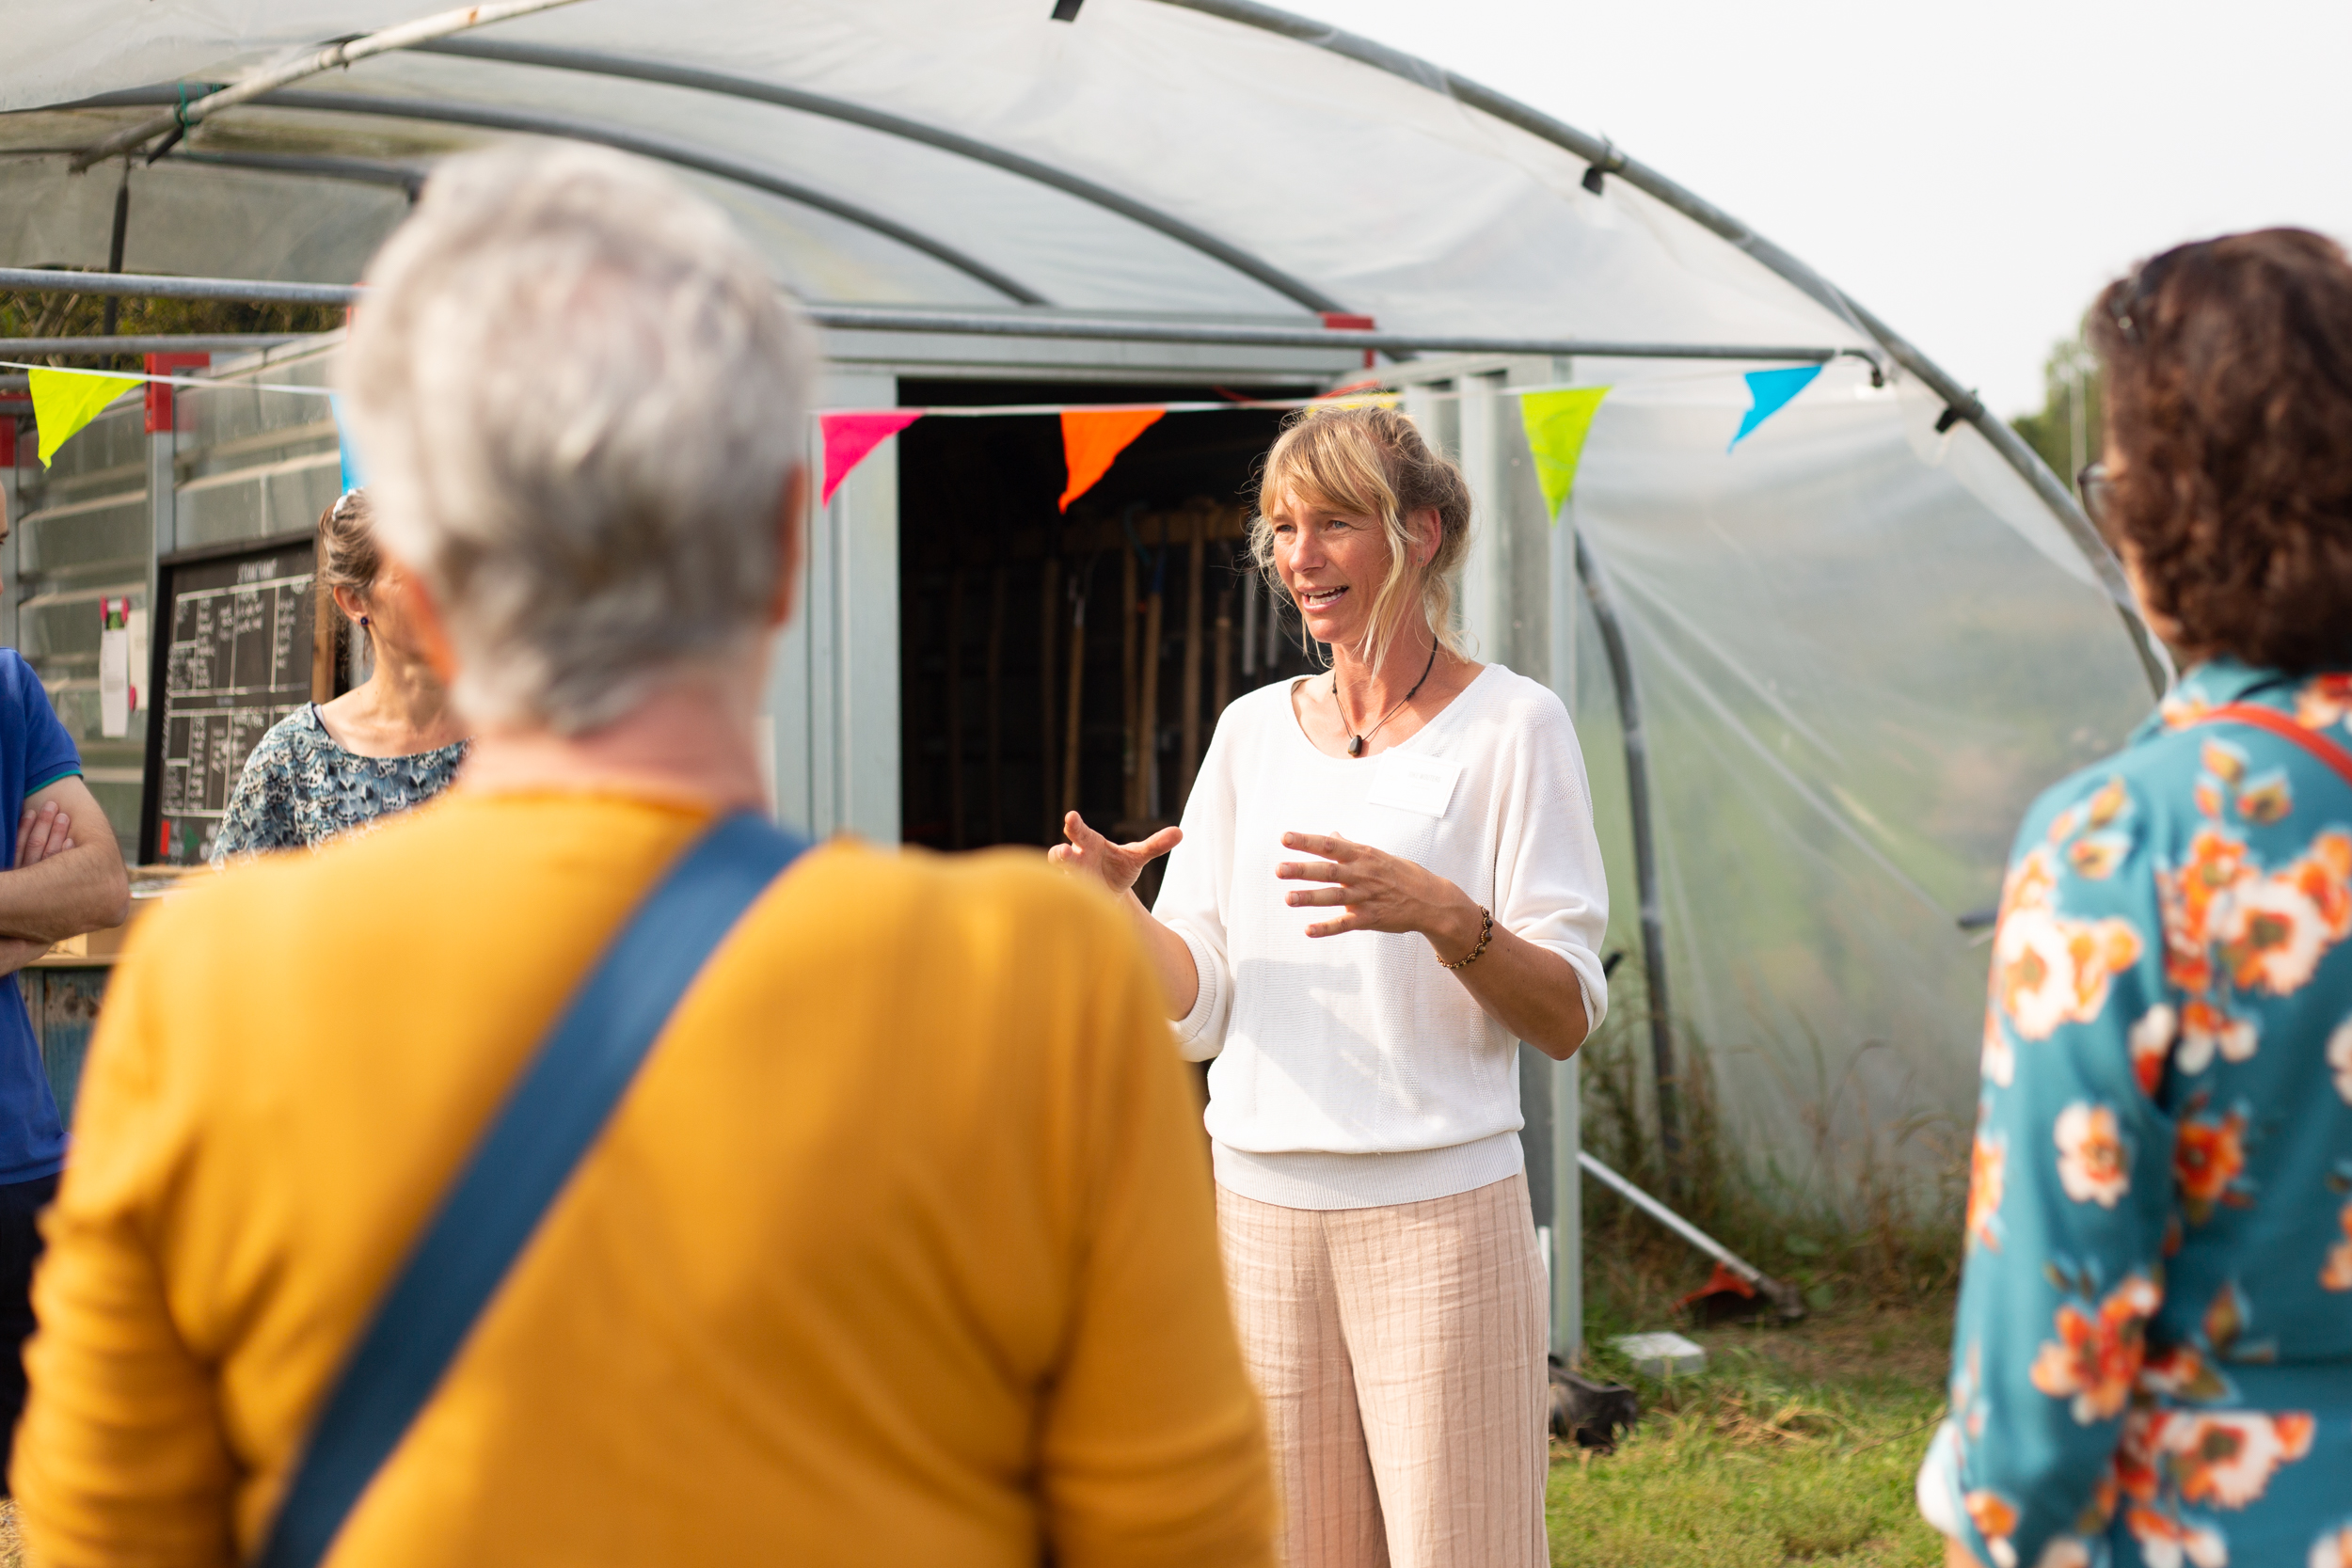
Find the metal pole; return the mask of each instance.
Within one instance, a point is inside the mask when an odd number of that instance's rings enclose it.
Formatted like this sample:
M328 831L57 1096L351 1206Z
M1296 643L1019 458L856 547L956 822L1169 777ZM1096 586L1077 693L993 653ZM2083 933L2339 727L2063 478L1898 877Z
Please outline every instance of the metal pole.
M108 273L119 275L122 271L127 234L130 163L126 158L114 201ZM109 295L103 304L102 332L107 336L115 336L119 321L119 296Z
M1590 1154L1579 1152L1580 1167L1595 1176L1619 1195L1699 1250L1711 1257L1777 1305L1787 1318L1804 1316L1804 1300L1793 1289L1767 1275L1734 1253L1652 1196Z
M1654 841L1645 740L1636 682L1605 568L1580 529L1574 535L1575 564L1590 602L1609 662L1620 716L1632 835L1661 1140L1671 1192L1678 1185L1682 1138L1677 1059L1670 1023L1669 994Z
M126 274L107 274L55 269L0 268L0 291L25 293L58 293L140 297L180 298L314 305L347 305L358 302L361 292L357 286Z
M183 352L250 352L317 338L326 334L131 334L103 337L0 338L0 359L55 355L68 358L103 358L129 354L140 355Z
M508 0L506 4L475 6L444 12L327 46L314 54L282 65L260 68L239 82L173 106L172 110L115 133L75 154L70 166L72 172L82 172L106 157L134 150L158 135L185 131L214 112L256 99L292 82L350 65L361 59L511 18L576 3L572 0Z
M352 158L214 150L193 151L182 148L166 160L166 166L187 166L232 168L296 177L339 180L400 188L413 204L427 178L426 170L399 164Z
M812 321L832 330L923 332L972 336L1324 350L1618 358L1820 363L1843 357L1870 361L1870 350L1824 346L1651 342L1434 335L1250 324L1150 321L1013 310L968 311L815 304L803 307ZM0 268L0 291L251 301L261 303L351 305L365 293L360 286L65 271L56 269Z
M1154 230L1231 267L1315 312L1344 312L1345 305L1257 256L1174 215L1112 189L1003 148L873 108L778 84L596 51L477 40L456 40L420 46L423 52L663 84L779 106L851 124L980 162L1053 188Z
M822 325L844 330L942 332L971 335L1218 345L1475 355L1822 363L1843 356L1871 362L1872 351L1851 347L1625 341L1421 334L1325 327L1178 323L1013 312L966 312L850 306L813 306L809 314Z
M13 464L0 470L0 524L7 524L8 531L0 536L0 645L15 648L20 647L17 608L22 593L18 571L20 532L16 523L23 515L17 468ZM0 411L0 420L8 420L12 426L16 417L13 412Z
M1580 1058L1574 1055L1551 1068L1553 1217L1551 1287L1551 1340L1553 1351L1572 1365L1581 1358L1584 1342L1583 1245L1581 1225L1581 1134Z
M754 164L691 143L592 119L485 103L298 89L273 93L263 102L272 109L383 117L550 136L604 146L714 177L825 213L884 236L961 272L1019 304L1045 303L1035 291L965 251L869 208ZM90 107L172 101L170 89L143 87L95 96L72 106Z
M1615 1192L1698 1249L1718 1259L1752 1285L1766 1276L1761 1270L1742 1259L1651 1195L1589 1153L1580 1152L1579 1166L1597 1178Z
M1552 1200L1550 1338L1552 1351L1572 1366L1581 1359L1584 1343L1581 1164L1581 1136L1580 1053L1549 1066ZM1575 605L1578 594L1571 495L1554 519L1547 554L1549 609L1548 673L1550 686L1573 717L1577 704ZM1555 362L1552 372L1555 380L1571 380L1574 369L1568 362Z

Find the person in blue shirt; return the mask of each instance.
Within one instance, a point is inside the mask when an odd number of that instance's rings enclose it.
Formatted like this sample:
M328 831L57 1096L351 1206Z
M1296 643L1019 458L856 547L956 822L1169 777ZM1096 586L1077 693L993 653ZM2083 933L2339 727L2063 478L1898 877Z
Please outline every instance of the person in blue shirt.
M2001 1568L2352 1568L2352 265L2335 243L2303 230L2270 230L2178 247L2106 290L2090 317L2107 393L2106 458L2081 477L2087 509L2120 553L2148 623L2173 649L2185 674L2122 752L2056 786L2028 812L2006 881L1994 941L1950 1404L1918 1480L1921 1510L1949 1539L1948 1561Z
M78 752L36 674L14 649L0 648L0 820L20 824L7 869L0 869L0 1478L5 1478L12 1435L26 1393L20 1352L34 1324L28 1287L41 1247L36 1219L54 1195L65 1154L65 1135L15 973L65 938L122 924L129 908L127 879L116 836L83 779ZM5 511L0 509L0 541L8 532Z

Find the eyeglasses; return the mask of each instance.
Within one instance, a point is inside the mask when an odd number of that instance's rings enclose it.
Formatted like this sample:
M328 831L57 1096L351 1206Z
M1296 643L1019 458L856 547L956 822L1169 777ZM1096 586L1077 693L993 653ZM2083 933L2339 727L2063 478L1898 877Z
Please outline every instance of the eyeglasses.
M2076 486L2086 515L2103 536L2111 539L2110 522L2113 496L2113 483L2103 462L2094 462L2084 467L2076 476Z

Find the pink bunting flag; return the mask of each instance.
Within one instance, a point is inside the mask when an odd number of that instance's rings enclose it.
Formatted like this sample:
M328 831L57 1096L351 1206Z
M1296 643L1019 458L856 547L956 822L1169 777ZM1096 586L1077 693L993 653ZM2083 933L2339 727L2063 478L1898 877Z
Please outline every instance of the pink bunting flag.
M819 504L829 503L835 491L851 471L881 443L921 419L920 410L889 410L820 414L824 451L824 475Z

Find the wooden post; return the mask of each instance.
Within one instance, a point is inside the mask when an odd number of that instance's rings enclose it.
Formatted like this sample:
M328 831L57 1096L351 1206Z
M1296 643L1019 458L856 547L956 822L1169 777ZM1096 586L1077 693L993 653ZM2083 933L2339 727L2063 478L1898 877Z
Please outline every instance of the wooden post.
M949 844L955 850L965 847L964 785L962 761L961 657L964 572L960 565L951 573L946 621L946 756L950 822Z
M1073 588L1066 715L1066 739L1063 760L1062 814L1078 810L1080 762L1080 715L1086 647L1087 586L1091 580L1091 562L1085 580L1073 582Z
M1206 507L1195 506L1188 515L1189 541L1182 691L1181 740L1177 799L1169 816L1180 816L1196 775L1200 748L1200 714L1204 610L1203 604L1206 518Z
M1243 682L1253 687L1259 664L1259 617L1258 613L1259 583L1258 574L1253 569L1243 577L1240 583L1240 609L1241 629L1240 672Z
M1041 844L1050 846L1060 841L1059 814L1057 810L1056 643L1060 608L1060 562L1057 556L1047 555L1041 567L1040 608L1040 757Z
M1121 562L1121 656L1123 747L1122 753L1122 809L1128 819L1141 818L1137 786L1141 774L1137 731L1138 712L1136 641L1137 587L1137 562L1133 546L1121 540L1113 546L1119 549Z
M987 791L990 844L1004 842L1001 701L1002 646L1006 613L1007 570L1001 560L993 570L985 658L985 693Z
M1213 650L1212 729L1232 698L1233 650L1232 645L1234 588L1230 585L1218 590Z
M1165 592L1166 516L1159 518L1160 550L1156 558L1152 581L1146 602L1143 651L1141 664L1136 786L1132 816L1139 822L1156 818L1157 755L1159 662L1164 626Z
M1268 584L1265 601L1266 617L1262 669L1269 680L1287 663L1295 651L1287 641L1283 615L1285 594L1278 582Z

